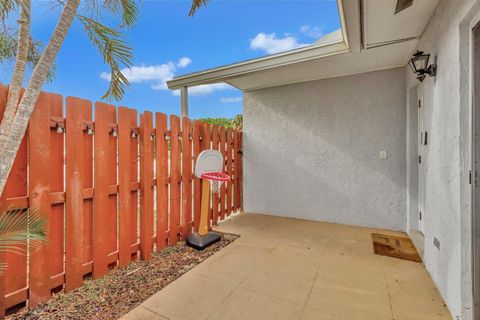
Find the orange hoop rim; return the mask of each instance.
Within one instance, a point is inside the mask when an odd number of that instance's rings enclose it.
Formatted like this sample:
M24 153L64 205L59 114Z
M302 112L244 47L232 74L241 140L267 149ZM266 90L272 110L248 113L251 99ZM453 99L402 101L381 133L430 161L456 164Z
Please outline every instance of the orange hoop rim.
M204 179L211 180L215 181L226 182L231 180L230 176L221 172L206 172L201 175L201 178Z

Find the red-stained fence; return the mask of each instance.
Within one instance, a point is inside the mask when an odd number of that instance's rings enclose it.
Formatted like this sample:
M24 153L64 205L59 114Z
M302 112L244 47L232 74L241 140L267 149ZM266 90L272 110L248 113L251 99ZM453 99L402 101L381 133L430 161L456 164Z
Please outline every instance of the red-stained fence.
M62 290L70 291L82 285L84 277L91 274L95 279L104 275L114 266L124 266L136 259L149 259L152 253L183 240L199 224L201 191L199 180L193 174L195 159L200 152L207 149L221 150L225 158L225 172L232 176L232 181L212 198L210 209L210 226L214 225L242 208L242 135L240 131L226 129L171 115L169 119L162 113L145 112L139 115L136 110L98 102L93 106L89 100L68 97L64 100L60 95L42 92L32 115L27 133L21 145L0 202L0 211L12 206L20 208L38 208L40 213L48 218L47 242L24 255L4 252L0 258L8 264L7 270L0 277L0 316L26 303L32 307L49 299L52 293ZM0 85L0 115L4 112L8 88Z

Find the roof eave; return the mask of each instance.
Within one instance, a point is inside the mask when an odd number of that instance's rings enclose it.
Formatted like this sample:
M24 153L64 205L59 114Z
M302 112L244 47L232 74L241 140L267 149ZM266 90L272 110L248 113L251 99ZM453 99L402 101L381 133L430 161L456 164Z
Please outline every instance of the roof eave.
M315 46L315 45L277 54L218 67L180 76L167 81L168 88L173 90L188 86L195 86L229 80L227 79L248 73L300 62L326 57L337 54L348 52L349 49L345 41L337 41L332 43Z

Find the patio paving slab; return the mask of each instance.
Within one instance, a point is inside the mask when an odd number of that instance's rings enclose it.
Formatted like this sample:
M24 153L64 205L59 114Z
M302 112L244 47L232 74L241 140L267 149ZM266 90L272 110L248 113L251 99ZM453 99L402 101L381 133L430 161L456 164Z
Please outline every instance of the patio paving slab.
M374 254L370 236L374 232L401 233L372 228L366 228L253 214L241 214L230 218L215 228L219 231L237 234L241 237L160 291L126 315L122 319L182 320L189 319L229 320L234 319L260 319L344 320L356 319L380 320L451 319L449 312L423 264Z

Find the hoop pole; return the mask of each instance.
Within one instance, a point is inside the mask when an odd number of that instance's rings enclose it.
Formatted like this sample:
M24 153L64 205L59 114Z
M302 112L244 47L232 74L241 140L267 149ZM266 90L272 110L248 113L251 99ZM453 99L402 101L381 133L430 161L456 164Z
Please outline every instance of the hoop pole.
M208 212L210 196L210 182L206 179L202 179L202 194L201 207L200 220L198 233L200 236L207 235L208 233Z

